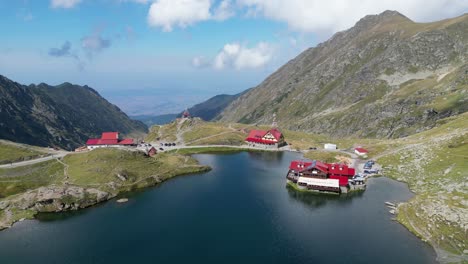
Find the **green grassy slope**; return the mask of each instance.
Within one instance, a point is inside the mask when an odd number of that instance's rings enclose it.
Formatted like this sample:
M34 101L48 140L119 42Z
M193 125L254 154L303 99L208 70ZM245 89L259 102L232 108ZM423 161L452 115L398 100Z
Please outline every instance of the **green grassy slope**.
M48 155L45 150L37 147L31 147L33 146L19 144L6 141L0 141L0 164L6 164L40 157Z

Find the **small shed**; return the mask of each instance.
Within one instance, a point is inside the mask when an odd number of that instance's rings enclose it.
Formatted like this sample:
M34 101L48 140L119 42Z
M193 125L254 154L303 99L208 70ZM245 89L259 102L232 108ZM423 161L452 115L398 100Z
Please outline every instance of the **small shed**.
M337 145L335 144L328 143L324 144L324 149L327 150L335 150L337 149Z
M146 154L150 157L152 157L157 154L157 151L155 147L152 147L146 151Z
M357 155L362 156L366 156L368 154L368 150L364 149L365 148L357 147L359 148L355 148L355 150L354 150Z

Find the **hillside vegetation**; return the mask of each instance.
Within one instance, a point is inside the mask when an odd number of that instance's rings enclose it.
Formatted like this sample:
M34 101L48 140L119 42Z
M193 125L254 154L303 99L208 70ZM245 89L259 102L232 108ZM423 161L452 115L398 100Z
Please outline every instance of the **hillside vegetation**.
M88 138L98 136L105 131L117 131L123 134L143 135L147 130L146 126L141 122L132 120L116 106L110 103L102 97L93 89L87 86L80 86L66 83L56 86L52 86L42 83L38 85L25 86L10 80L0 74L0 138L33 145L44 146L55 146L70 150L85 143Z
M0 140L0 165L27 160L28 160L45 156L50 154L46 150L41 148L37 147L10 142L8 141Z
M456 18L430 23L416 23L395 11L386 11L379 15L366 16L350 29L336 34L329 40L305 51L268 77L259 85L232 102L218 117L222 122L234 122L264 124L271 123L274 112L282 128L339 136L355 136L373 138L394 138L407 136L434 127L439 119L463 113L468 110L468 14Z

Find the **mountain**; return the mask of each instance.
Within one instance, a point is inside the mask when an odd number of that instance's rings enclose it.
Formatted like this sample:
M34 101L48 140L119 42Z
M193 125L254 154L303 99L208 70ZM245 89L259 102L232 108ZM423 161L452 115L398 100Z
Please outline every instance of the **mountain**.
M297 130L329 134L335 136L392 137L401 137L434 127L437 120L468 111L468 13L459 17L431 23L416 23L396 11L386 11L378 15L370 15L363 18L350 29L337 33L327 41L305 51L273 73L259 85L244 94L231 103L217 118L222 121L233 122L270 124L275 113L280 127Z
M197 104L190 108L188 110L192 116L199 117L205 121L209 121L215 119L228 105L241 96L249 91L249 89L235 95L231 95L223 94L214 96L205 101L201 103Z
M66 83L56 86L52 86L42 83L38 85L22 85L0 75L0 138L40 146L55 146L68 149L83 145L87 138L97 136L104 131L118 131L124 134L142 135L147 131L147 127L141 122L132 120L116 106L101 97L97 91L87 86L80 86Z
M214 96L203 102L195 105L187 109L191 115L191 116L198 117L206 121L215 120L224 109L232 102L250 90L250 88L240 93L234 95L230 95L224 94ZM167 124L171 122L182 115L182 112L175 114L166 114L154 116L150 115L143 115L131 116L131 117L144 123L148 126L157 125L162 125Z

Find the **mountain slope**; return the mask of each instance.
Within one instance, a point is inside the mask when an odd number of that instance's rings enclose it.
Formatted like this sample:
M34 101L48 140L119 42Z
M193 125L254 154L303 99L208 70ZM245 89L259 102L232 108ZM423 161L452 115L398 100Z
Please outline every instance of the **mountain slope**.
M416 23L395 11L386 11L381 14L363 17L352 29L337 33L329 40L305 51L282 67L253 89L249 91L230 104L219 116L220 121L251 123L271 123L274 112L281 127L291 129L317 132L340 136L350 135L372 137L401 137L433 127L438 119L468 111L468 76L468 14L456 18L430 23Z
M247 90L240 93L234 95L230 95L224 94L214 96L203 102L195 105L188 109L188 110L192 116L200 117L202 120L209 121L215 119L229 104L250 90Z
M131 120L117 107L111 104L103 98L94 90L87 86L80 86L67 83L56 86L51 86L44 84L25 86L12 81L0 75L0 138L40 146L58 146L69 150L83 144L87 138L97 136L103 131L118 131L124 134L135 133L145 133L147 129L143 123Z

